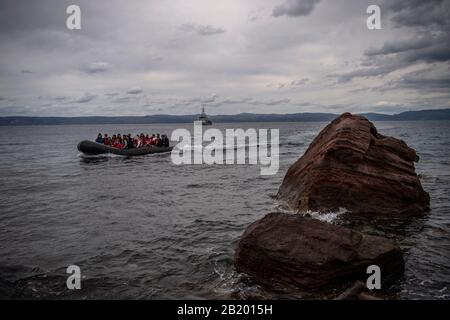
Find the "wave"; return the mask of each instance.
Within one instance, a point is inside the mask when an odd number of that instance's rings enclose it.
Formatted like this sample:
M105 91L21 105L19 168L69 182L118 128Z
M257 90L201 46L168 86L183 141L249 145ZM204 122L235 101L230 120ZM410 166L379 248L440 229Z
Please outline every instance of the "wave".
M258 147L263 146L260 144L240 144L236 145L230 145L214 146L214 149L219 150L223 150L234 149L234 150L246 148L255 147L260 148ZM206 148L210 145L193 145L186 143L188 144L180 145L175 145L174 150L190 151L195 150L202 150ZM271 149L273 145L269 145Z
M120 155L108 153L96 155L89 155L81 153L79 153L78 156L79 158L86 159L97 159L114 158L122 158L125 156L121 155Z
M304 215L309 216L314 219L315 219L332 224L336 222L339 217L348 212L348 210L344 208L339 208L339 211L335 212L323 213L311 211L307 211Z
M338 219L343 215L349 212L347 209L343 208L339 208L339 210L338 211L322 213L324 212L321 212L308 210L307 212L301 213L293 209L287 207L285 204L280 203L275 206L275 210L282 213L300 215L321 221L333 224L337 223Z

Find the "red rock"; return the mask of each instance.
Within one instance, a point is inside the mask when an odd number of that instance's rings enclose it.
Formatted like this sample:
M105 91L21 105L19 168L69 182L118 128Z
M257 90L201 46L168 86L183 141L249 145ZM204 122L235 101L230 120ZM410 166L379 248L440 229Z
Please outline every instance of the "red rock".
M363 234L344 227L334 225L300 215L281 213L270 213L263 218L255 222L248 227L238 243L235 255L235 264L237 271L248 274L257 282L275 289L283 289L287 291L296 290L310 294L314 293L330 295L336 290L347 288L360 279L364 284L369 276L366 272L369 265L375 264L381 268L382 289L401 276L404 269L404 263L400 248L393 242L384 238Z
M290 167L278 192L278 199L285 201L289 208L299 212L314 211L325 212L334 211L344 208L355 213L415 214L419 214L429 210L429 194L423 190L419 179L415 172L414 162L419 160L415 150L410 148L401 140L379 134L375 126L364 117L348 113L344 113L323 129L310 145L304 155Z

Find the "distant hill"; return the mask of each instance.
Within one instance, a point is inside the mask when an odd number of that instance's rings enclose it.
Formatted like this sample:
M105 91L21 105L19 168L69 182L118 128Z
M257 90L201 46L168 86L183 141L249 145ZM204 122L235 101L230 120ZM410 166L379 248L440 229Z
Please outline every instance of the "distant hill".
M18 116L6 117L0 117L0 126L35 125L68 125L91 124L141 124L164 123L190 123L197 119L198 115L151 115L147 116L129 116L107 117L96 116L78 117L22 117ZM326 113L306 113L284 114L263 114L242 113L234 115L220 115L210 116L211 120L216 123L241 122L305 122L330 121L338 116L338 114ZM376 113L362 113L371 121L405 121L428 120L450 120L450 109L439 109L434 110L408 111L393 115L380 114Z

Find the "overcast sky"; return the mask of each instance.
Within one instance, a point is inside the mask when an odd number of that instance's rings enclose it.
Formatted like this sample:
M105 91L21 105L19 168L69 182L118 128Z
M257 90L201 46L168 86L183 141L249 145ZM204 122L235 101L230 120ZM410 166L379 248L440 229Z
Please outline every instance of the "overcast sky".
M407 110L450 108L450 0L153 0L28 0L0 0L0 116L22 115L45 116L184 114L198 113L205 102L208 114L323 112L367 112L396 113ZM66 25L66 7L74 3L81 7L81 30L67 30ZM382 30L368 30L366 9L371 4L380 5L382 15Z

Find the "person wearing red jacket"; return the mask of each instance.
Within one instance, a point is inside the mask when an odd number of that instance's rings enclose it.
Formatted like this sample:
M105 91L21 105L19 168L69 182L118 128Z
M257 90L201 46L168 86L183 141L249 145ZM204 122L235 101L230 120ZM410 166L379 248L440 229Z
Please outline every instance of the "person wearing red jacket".
M105 135L104 133L103 144L106 145L110 146L111 144L111 140L106 133Z

